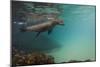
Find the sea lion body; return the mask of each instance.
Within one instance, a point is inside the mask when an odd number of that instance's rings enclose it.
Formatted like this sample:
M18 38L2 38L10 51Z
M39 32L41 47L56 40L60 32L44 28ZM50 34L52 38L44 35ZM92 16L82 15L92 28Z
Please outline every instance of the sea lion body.
M55 26L58 25L64 25L62 20L58 20L56 19L54 20L54 19L47 22L42 23L29 26L22 29L21 30L21 31L26 32L38 32L37 36L36 37L42 32L48 31L48 34L50 34Z
M31 31L39 32L43 32L49 30L57 25L63 25L63 21L61 20L53 20L46 22L42 23L29 26L25 28L25 31L28 31L33 32Z
M40 24L39 24L27 27L26 26L26 31L33 31L38 32L42 32L46 31L55 26L55 25L49 22L44 23Z

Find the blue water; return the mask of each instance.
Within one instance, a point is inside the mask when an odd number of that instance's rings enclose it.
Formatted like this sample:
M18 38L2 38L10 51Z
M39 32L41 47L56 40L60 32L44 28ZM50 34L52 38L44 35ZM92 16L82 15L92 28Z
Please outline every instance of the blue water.
M57 26L55 27L50 35L47 34L47 32L45 32L41 34L40 35L37 39L34 39L34 38L36 34L35 32L23 32L23 33L19 31L19 26L15 24L13 24L13 38L14 36L13 40L13 44L19 49L23 50L27 52L37 51L41 52L39 51L45 52L50 55L52 55L55 59L56 63L65 62L69 61L70 60L86 60L88 59L95 60L95 6L77 5L62 5L63 9L63 12L61 16L60 14L60 18L63 19L65 25L63 26Z

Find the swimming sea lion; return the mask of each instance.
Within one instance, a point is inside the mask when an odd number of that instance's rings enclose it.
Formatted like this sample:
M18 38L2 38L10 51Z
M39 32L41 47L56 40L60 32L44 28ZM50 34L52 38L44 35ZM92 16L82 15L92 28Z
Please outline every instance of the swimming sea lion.
M64 25L63 21L59 19L60 20L56 19L53 19L53 20L46 22L43 23L43 22L39 24L33 25L20 29L21 31L26 32L26 31L31 32L38 32L36 36L36 37L39 36L40 33L43 32L48 31L48 34L50 34L55 26L58 25Z

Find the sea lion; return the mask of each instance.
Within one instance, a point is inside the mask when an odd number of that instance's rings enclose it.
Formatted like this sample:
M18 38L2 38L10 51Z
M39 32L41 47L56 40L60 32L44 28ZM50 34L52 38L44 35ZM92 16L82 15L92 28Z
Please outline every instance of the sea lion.
M36 37L39 36L40 33L43 32L48 31L48 34L50 34L55 26L58 25L64 25L63 21L59 19L53 19L47 22L43 22L45 23L41 22L40 24L33 25L23 28L19 29L23 32L28 32L26 31L31 32L38 32L36 36Z

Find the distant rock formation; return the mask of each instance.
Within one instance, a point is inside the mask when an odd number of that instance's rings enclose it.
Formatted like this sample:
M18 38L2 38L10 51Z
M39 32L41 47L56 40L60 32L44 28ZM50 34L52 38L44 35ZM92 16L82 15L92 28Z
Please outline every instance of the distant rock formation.
M86 59L88 60L82 60L84 61L80 60L71 60L67 62L60 62L63 63L75 63L86 62L92 62L96 60Z

